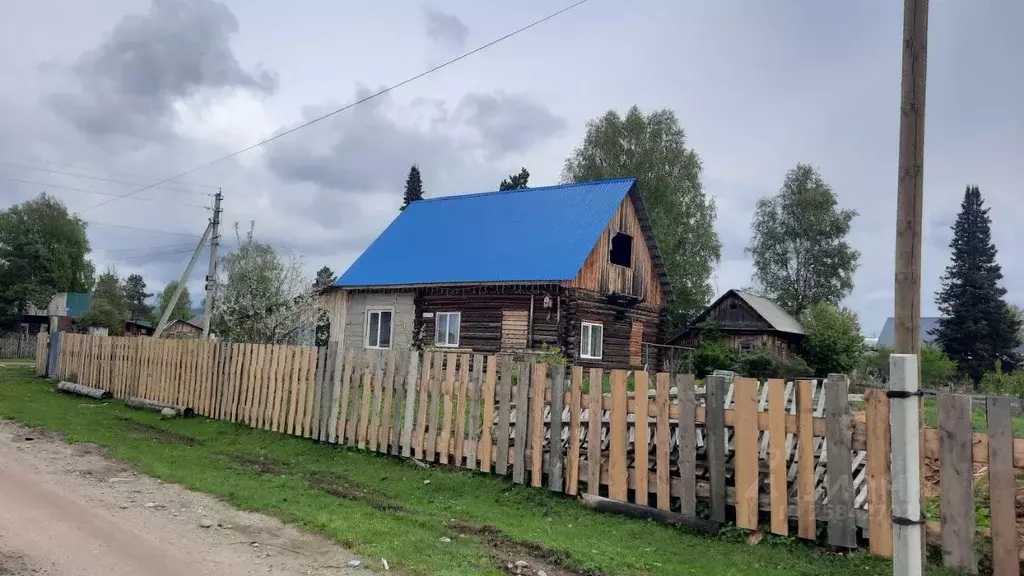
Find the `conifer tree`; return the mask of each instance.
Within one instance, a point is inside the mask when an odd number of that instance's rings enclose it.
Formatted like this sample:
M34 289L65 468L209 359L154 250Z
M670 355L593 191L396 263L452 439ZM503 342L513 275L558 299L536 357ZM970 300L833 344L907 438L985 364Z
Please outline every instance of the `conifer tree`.
M403 205L400 209L401 212L413 202L423 199L423 193L421 175L417 165L413 164L410 169L406 182Z

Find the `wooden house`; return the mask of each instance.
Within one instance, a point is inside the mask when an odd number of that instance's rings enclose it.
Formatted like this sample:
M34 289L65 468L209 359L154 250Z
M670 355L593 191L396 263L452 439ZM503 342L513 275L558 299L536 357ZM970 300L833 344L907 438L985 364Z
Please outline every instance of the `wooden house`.
M427 199L415 202L403 211L338 280L333 291L326 296L332 324L331 339L350 347L375 349L402 348L489 353L533 353L545 346L560 348L569 359L584 366L638 367L657 360L646 356L644 343L663 344L665 336L665 305L671 294L668 277L634 178Z
M669 344L677 346L697 347L710 330L724 336L733 348L743 351L767 349L785 357L797 354L805 334L799 322L774 302L766 298L738 290L729 290L716 300L691 322L687 328L671 338Z
M202 337L202 332L203 316L199 315L187 320L179 318L167 324L162 334L163 338L182 339L198 339Z

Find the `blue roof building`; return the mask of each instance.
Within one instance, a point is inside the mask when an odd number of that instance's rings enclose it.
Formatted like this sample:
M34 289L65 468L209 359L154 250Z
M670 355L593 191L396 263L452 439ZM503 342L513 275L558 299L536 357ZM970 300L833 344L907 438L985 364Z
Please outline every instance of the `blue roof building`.
M331 338L344 341L345 347L377 348L408 347L496 353L534 350L543 344L559 347L570 357L585 364L623 366L643 364L644 344L664 342L664 307L671 294L667 275L635 177L426 199L409 204L336 281L335 325L345 327Z

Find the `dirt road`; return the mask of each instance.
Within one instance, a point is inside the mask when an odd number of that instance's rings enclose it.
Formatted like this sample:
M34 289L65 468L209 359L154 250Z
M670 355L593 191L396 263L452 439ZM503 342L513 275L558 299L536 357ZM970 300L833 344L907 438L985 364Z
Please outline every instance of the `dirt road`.
M87 445L69 445L47 433L0 419L0 576L16 575L61 576L179 576L198 575L239 576L247 575L306 576L374 574L362 568L348 568L348 562L358 557L319 536L309 535L266 516L238 511L214 498L137 474L103 457L101 449Z

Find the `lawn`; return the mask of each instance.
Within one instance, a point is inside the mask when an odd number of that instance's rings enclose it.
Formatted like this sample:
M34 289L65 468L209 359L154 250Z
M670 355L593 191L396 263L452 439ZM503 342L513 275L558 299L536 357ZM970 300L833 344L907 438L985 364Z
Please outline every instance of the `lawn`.
M65 435L69 442L90 442L106 447L110 457L132 464L143 473L218 496L240 508L267 513L328 536L362 554L372 566L380 557L403 573L457 575L501 574L494 566L501 556L496 548L511 554L525 551L580 574L674 575L679 574L730 575L891 575L891 562L861 553L833 555L789 538L767 538L755 547L745 543L743 535L734 529L719 537L700 536L680 528L590 512L568 497L514 485L499 477L436 467L422 469L397 459L207 419L161 420L155 414L128 409L117 401L106 403L52 393L48 382L31 376L31 367L0 367L0 415ZM935 568L929 574L946 574Z
M924 420L926 426L934 427L938 427L938 400L935 398L926 398L924 402ZM985 409L981 408L974 408L972 411L972 427L975 432L987 433L987 418ZM1014 438L1024 438L1024 416L1018 415L1014 415L1012 419L1013 434Z

